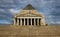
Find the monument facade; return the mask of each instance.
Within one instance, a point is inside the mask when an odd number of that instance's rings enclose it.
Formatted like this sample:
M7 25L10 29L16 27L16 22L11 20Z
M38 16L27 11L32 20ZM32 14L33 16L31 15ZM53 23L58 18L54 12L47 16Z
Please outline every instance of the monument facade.
M45 20L45 16L37 11L33 6L29 4L30 5L28 5L18 14L14 16L14 25L23 26L39 26L46 25Z

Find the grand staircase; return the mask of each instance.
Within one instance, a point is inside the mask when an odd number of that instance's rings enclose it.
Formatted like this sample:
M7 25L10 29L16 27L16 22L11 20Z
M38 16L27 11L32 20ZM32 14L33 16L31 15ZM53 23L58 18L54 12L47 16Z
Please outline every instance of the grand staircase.
M12 26L0 26L0 37L60 37L60 26L16 26L10 25Z

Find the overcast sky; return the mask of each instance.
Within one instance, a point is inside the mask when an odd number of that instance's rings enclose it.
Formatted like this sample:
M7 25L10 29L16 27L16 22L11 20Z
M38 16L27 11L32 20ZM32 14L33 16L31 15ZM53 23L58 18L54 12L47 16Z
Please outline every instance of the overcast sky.
M26 5L30 4L35 8L37 9L35 10L39 10L38 11L46 16L46 22L50 24L60 24L60 0L0 0L0 23L7 24L12 24L13 23L14 15L15 14L19 13Z

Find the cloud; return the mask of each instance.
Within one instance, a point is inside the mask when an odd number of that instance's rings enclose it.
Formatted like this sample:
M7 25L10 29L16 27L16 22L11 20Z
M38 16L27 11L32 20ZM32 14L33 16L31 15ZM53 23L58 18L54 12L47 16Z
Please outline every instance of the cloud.
M29 1L23 0L18 0L19 3L27 3Z
M11 0L2 0L2 2L7 3L13 3L15 1Z
M11 22L6 20L0 20L0 24L11 24Z
M60 24L60 21L57 21L56 24Z
M0 12L4 12L5 10L4 9L0 9Z
M13 14L19 13L21 10L22 9L16 10L18 9L9 9L9 11Z

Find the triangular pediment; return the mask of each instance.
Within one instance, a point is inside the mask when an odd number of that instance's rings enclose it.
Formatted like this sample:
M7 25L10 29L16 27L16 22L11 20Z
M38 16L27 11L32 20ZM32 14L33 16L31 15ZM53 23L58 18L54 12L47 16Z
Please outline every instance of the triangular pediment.
M39 12L30 4L29 4L18 14L30 13L34 13L39 14Z
M33 6L29 4L29 5L26 6L20 13L15 16L17 17L40 17L44 16L44 15L38 12Z
M30 13L27 13L23 14L17 15L17 17L42 17L42 15L38 14Z

